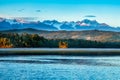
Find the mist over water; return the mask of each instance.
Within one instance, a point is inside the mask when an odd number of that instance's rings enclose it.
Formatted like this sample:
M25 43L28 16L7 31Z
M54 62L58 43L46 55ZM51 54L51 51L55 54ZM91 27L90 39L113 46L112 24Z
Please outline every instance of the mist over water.
M89 56L70 56L46 55L32 56L28 55L30 56L1 56L0 59L0 79L3 80L104 80L118 80L120 79L120 75L118 75L120 71L120 56L113 56L115 57L107 56L100 57L96 56L91 57Z

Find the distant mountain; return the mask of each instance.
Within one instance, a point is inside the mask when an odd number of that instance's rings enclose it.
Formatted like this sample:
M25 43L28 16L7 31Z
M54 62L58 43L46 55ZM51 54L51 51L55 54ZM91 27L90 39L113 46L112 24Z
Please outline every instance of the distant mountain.
M11 20L13 19L3 19L5 20L0 20L0 30L7 30L18 29L22 29L31 28L39 30L49 30L47 31L52 30L58 30L56 27L44 24L44 23L37 21L39 22L31 22L23 21L19 20L21 21L15 19Z
M107 31L111 31L120 32L120 27L114 28L116 27L109 26L109 25L104 23L100 23L95 20L91 20L85 19L81 21L73 22L75 21L68 22L66 21L60 22L56 20L46 20L42 22L39 21L35 22L26 21L19 19L10 19L0 18L0 29L1 31L6 30L19 29L34 28L32 29L43 30L54 31L61 30L72 31L76 31L91 30L98 30Z
M0 33L17 33L22 34L20 33L25 33L34 34L32 33L37 34L39 34L39 36L42 36L48 39L79 39L90 40L94 41L107 42L120 42L120 32L105 31L92 30L82 31L51 31L37 30L29 28L25 29L18 29L12 30L0 31Z

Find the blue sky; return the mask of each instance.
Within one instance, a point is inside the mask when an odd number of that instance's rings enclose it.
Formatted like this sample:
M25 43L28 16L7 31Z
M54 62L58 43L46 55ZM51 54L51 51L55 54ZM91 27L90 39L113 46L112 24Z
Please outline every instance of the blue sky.
M91 19L95 19L100 22L102 23L106 23L112 26L120 26L120 1L118 0L0 0L0 17L33 17L37 18L37 20L44 20L48 19L51 20L55 19L59 21L76 21L81 20L86 18Z

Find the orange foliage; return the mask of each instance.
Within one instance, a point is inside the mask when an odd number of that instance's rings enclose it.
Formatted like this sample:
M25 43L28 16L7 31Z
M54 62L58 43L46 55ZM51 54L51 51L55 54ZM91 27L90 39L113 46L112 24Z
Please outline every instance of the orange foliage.
M13 44L11 44L9 39L5 38L0 38L0 48L12 48L13 46Z
M59 42L59 48L67 48L68 46L67 42Z

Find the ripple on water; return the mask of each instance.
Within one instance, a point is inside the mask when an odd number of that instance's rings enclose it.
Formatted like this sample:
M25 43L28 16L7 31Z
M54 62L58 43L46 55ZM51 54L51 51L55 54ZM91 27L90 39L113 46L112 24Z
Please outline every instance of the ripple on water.
M39 80L120 80L120 74L119 76L120 68L120 58L119 56L115 57L92 57L68 56L13 56L9 57L0 57L0 79L3 80Z

